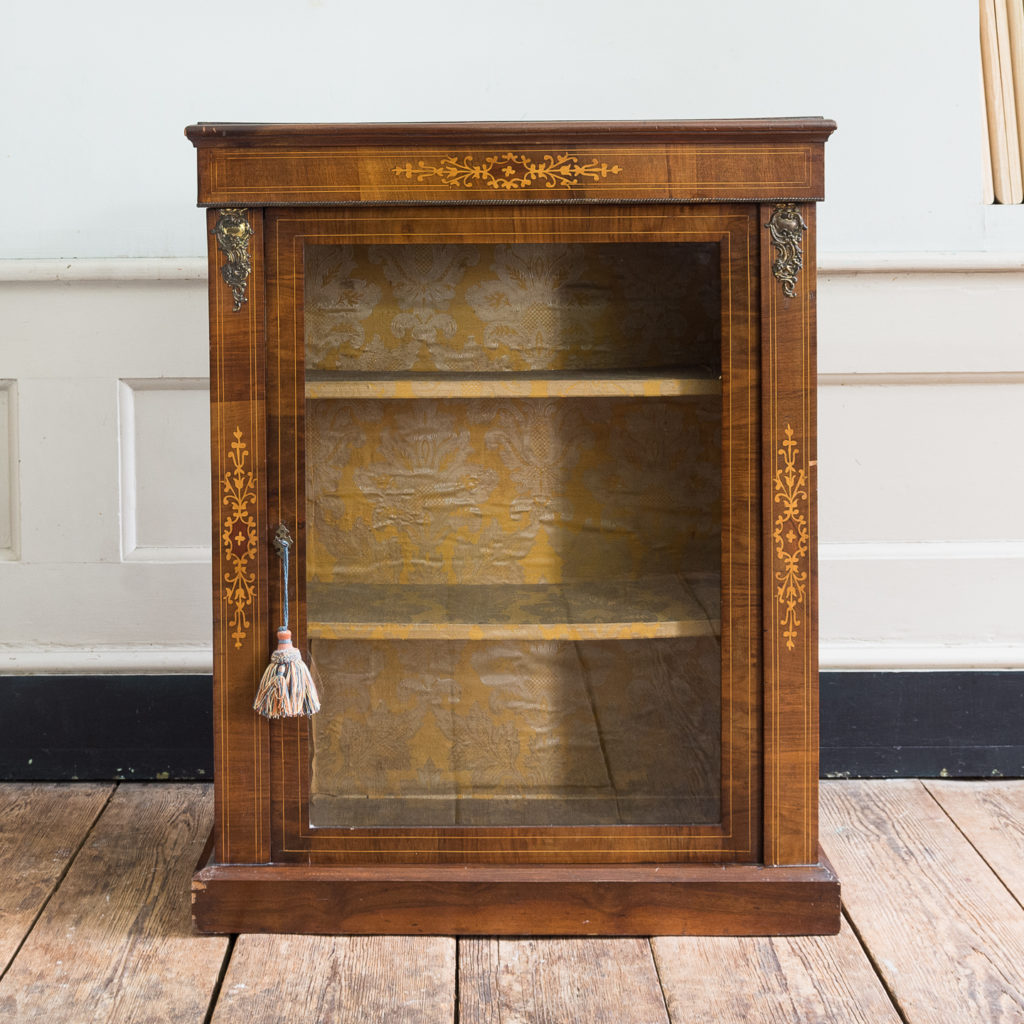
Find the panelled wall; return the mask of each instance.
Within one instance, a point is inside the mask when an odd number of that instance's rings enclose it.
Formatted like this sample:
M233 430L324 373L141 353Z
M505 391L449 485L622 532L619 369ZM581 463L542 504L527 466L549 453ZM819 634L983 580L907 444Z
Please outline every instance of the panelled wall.
M0 261L0 594L0 672L6 674L204 673L210 670L206 281L200 260ZM1024 459L1019 452L1024 416L1024 259L1009 255L844 256L822 254L819 288L820 386L821 664L823 669L1024 669Z
M0 453L7 454L0 483L0 593L4 594L0 638L0 674L198 672L210 671L208 369L205 283L193 262L110 260L81 262L0 261L0 364L3 368Z
M992 669L1024 667L1024 459L1019 452L1024 423L1024 256L980 254L824 258L819 297L819 451L822 668L874 669Z

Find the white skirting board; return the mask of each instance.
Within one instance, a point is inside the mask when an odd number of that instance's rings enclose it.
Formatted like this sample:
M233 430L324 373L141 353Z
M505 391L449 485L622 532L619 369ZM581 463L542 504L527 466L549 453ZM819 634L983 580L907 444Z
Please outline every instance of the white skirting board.
M23 647L5 644L0 646L0 675L62 676L73 675L106 676L135 675L206 675L212 673L212 647L158 646L145 644L118 646L112 645Z

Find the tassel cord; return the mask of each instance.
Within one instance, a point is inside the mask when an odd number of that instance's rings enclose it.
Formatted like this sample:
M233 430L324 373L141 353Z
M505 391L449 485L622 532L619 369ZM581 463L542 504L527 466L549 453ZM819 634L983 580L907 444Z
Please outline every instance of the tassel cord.
M287 630L289 622L289 552L291 541L280 536L280 533L277 539L282 563L282 577L283 623L279 630Z

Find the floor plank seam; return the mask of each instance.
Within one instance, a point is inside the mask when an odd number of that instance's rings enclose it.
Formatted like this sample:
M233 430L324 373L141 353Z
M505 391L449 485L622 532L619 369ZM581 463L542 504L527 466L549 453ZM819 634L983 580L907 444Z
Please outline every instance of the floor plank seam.
M902 1024L911 1024L896 995L887 980L868 944L857 927L847 906L843 904L841 910L842 916L846 921L860 946L862 951L881 985L894 1010L899 1017Z
M72 866L102 817L119 787L119 783L112 783L106 799L97 811L87 829L83 830L83 836L67 860L45 899L29 924L7 963L0 972L1 982L16 961L34 929L67 876Z
M656 954L651 937L647 937L645 941L647 942L663 1002L665 1009L665 1018L672 1024L672 1019L670 1011L668 998L662 976L658 957Z
M947 818L970 846L1015 902L1024 911L1024 902L1021 898L1005 881L996 866L987 859L985 855L963 830L953 816L931 790L927 781L923 779L922 784L925 790Z
M238 937L237 933L229 935L218 975L210 994L209 1004L205 1015L202 1024L211 1024L227 973Z
M454 970L453 1015L453 1024L459 1024L460 1020L460 961L462 942L462 938L455 938Z

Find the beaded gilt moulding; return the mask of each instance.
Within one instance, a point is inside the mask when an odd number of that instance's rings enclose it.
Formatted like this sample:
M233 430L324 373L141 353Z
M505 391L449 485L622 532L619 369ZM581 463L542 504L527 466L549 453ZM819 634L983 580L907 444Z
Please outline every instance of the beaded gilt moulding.
M793 934L838 930L839 883L818 849L815 471L815 203L823 198L823 150L833 122L810 118L742 121L393 125L195 125L185 131L199 154L199 203L209 209L216 826L193 883L194 920L201 931L475 934Z

